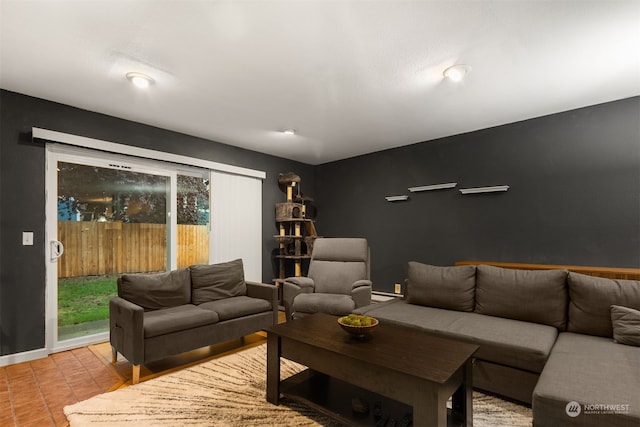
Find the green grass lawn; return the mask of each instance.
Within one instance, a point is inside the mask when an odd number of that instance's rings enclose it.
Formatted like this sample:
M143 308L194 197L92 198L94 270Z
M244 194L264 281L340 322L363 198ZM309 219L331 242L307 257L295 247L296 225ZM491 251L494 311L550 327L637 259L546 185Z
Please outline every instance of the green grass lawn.
M109 300L117 294L117 275L111 276L93 276L59 279L58 284L58 326L60 327L105 319L109 319Z

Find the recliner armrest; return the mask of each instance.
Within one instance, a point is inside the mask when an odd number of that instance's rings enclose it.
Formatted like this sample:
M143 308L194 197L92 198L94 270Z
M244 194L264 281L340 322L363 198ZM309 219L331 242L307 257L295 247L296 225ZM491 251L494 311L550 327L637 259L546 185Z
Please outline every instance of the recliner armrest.
M372 283L368 280L360 280L353 283L352 288L351 295L353 299L355 304L355 308L362 307L371 304Z
M110 342L112 347L134 365L138 365L144 363L144 309L141 307L125 299L116 296L111 299L109 303L110 329Z
M290 277L285 279L283 286L282 299L285 310L287 320L291 319L293 303L294 300L297 295L303 293L313 293L315 286L313 279L306 277Z
M301 288L306 289L305 292L309 292L309 288L312 290L315 286L314 281L312 278L306 277L290 277L285 279L285 283L290 283L295 285Z
M372 281L368 280L358 280L352 284L352 290L362 286L367 286L372 287Z

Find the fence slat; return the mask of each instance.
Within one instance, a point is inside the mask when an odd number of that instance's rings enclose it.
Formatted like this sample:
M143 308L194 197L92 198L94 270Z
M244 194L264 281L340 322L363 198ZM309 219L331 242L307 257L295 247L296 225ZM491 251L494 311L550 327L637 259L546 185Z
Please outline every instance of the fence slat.
M157 271L167 271L167 226L162 224L74 221L58 221L58 239L64 244L65 252L58 262L58 278L84 276ZM177 225L178 240L177 245L178 268L196 264L207 264L209 259L209 237L206 225Z

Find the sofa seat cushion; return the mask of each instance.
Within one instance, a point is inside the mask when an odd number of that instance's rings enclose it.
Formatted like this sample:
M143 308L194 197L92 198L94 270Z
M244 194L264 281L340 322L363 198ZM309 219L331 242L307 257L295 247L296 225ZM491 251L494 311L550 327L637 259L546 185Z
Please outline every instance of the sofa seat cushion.
M144 312L144 337L148 338L180 331L210 324L216 324L219 320L219 315L215 312L201 309L191 304L183 305L159 310Z
M364 309L356 310L382 320L388 320L420 328L434 334L479 345L475 358L537 373L541 372L552 348L558 333L556 327L472 313L447 310L410 304L401 299L379 304L373 304Z
M312 313L321 312L337 316L349 314L355 309L355 303L353 299L350 295L322 293L304 293L296 296L293 306L293 312Z
M616 343L610 338L592 336L567 332L560 334L533 393L533 415L536 427L563 426L640 426L640 348ZM571 401L580 404L580 413L573 417L567 416L567 406ZM613 405L604 409L592 405Z
M223 321L259 313L270 311L273 309L270 302L263 299L244 296L235 296L237 297L232 297L204 303L199 305L198 307L205 310L215 312L219 317L220 321Z
M446 331L454 337L480 345L476 358L537 373L542 371L552 349L559 331L554 327L541 324L470 313L469 315L457 319Z

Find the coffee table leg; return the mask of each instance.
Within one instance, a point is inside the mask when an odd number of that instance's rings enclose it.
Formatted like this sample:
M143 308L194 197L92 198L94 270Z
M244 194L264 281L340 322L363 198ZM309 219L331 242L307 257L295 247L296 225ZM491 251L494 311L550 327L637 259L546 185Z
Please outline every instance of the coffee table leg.
M472 382L472 360L470 359L462 366L463 374L463 378L462 383L452 397L452 409L461 415L463 420L463 426L469 427L473 427L473 412L472 395L473 391Z
M281 338L275 334L267 333L267 401L278 406L280 395L280 366L281 344Z
M443 427L447 427L447 412L446 403L449 397L443 395L439 392L438 387L429 383L416 392L416 399L413 406L413 425L418 426Z

